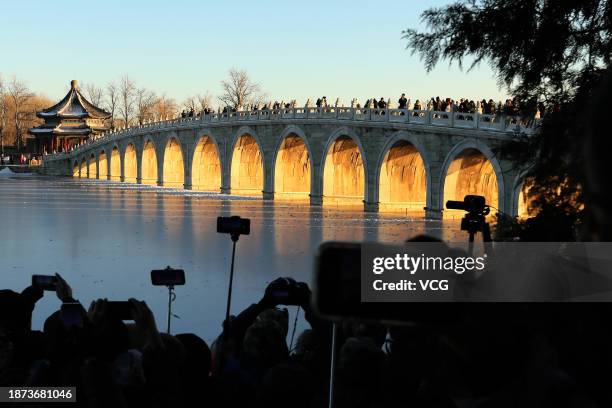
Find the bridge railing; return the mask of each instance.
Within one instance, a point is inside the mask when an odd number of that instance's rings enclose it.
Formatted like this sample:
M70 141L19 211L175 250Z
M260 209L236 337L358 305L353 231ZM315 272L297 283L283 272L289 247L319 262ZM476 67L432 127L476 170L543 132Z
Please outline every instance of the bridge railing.
M220 123L291 120L328 120L366 122L380 122L384 123L420 125L489 131L513 133L531 134L540 119L532 119L528 120L518 117L490 114L436 111L430 110L340 107L330 107L301 107L231 112L215 112L205 115L157 121L127 128L117 129L96 137L92 137L73 151L78 151L119 139L127 135L139 133L147 129L161 130L168 128L193 126L199 123Z

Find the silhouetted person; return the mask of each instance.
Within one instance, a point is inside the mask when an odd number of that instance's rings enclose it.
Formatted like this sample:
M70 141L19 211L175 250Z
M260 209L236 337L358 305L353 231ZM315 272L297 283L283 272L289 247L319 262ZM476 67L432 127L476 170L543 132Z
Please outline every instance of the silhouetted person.
M406 98L404 93L403 92L399 100L398 101L398 108L401 109L406 109L407 107L407 98Z

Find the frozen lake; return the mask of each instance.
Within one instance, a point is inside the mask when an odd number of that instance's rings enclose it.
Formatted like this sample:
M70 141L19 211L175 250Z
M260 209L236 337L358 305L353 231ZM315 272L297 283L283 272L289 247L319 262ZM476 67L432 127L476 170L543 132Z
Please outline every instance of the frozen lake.
M251 219L251 235L242 237L238 242L232 308L234 314L260 299L267 284L276 277L287 276L310 283L314 253L321 242L331 240L399 242L418 233L426 233L448 239L466 239L458 230L458 223L453 221L430 221L401 214L366 214L357 209L311 207L306 203L287 203L249 199L240 199L109 182L10 174L6 169L0 172L1 268L0 287L20 291L29 284L32 274L50 274L58 272L73 286L74 295L87 308L93 299L124 300L131 297L145 300L154 311L160 331L166 328L167 289L150 285L150 270L169 266L185 269L187 284L176 289L177 298L173 306L177 319L173 319L172 333L194 332L209 342L219 334L225 311L231 252L230 236L216 234L216 217L238 215ZM47 291L34 311L33 326L40 329L46 317L59 307L59 299ZM306 327L301 313L297 331ZM296 307L289 307L291 324Z

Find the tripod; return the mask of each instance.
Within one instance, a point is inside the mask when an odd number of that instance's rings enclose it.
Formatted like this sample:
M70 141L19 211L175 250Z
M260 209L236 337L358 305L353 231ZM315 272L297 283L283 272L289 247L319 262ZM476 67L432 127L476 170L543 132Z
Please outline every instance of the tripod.
M483 240L486 253L490 252L492 248L491 242L492 242L489 224L486 222L485 217L489 212L487 207L486 211L480 212L468 212L461 221L461 230L467 231L469 235L468 246L468 254L473 256L474 241L477 233L481 232L483 236Z

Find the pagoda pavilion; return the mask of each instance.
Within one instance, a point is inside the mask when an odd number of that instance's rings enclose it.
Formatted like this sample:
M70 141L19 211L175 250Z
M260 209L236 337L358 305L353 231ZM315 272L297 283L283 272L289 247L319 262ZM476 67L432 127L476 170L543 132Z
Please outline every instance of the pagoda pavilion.
M36 153L46 153L66 151L90 137L109 130L110 126L108 119L112 117L110 113L93 105L79 92L77 80L72 80L70 90L66 96L55 105L37 112L37 117L42 118L44 123L28 130L34 139Z

